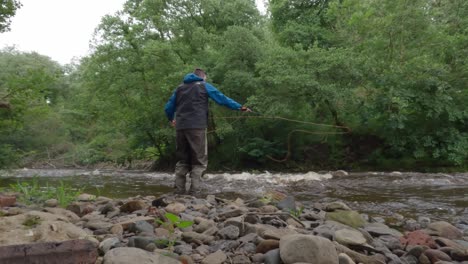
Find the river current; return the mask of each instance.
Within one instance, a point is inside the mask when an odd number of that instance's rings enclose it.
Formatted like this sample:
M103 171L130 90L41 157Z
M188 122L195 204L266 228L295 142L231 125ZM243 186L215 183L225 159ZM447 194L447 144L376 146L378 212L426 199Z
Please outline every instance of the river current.
M389 216L399 214L408 217L426 216L435 219L451 221L455 218L468 217L468 173L457 173L451 174L437 173L433 174L421 173L397 172L386 173L382 172L372 172L350 173L346 176L332 176L332 174L311 172L299 174L277 173L264 172L260 173L229 173L207 174L203 182L203 193L229 198L239 197L245 199L249 199L273 191L277 191L294 196L296 200L304 204L340 200L346 202L351 208L370 215ZM35 177L40 186L54 186L62 182L77 189L81 189L88 193L106 196L113 198L123 198L140 195L160 195L173 191L174 174L165 173L138 171L96 170L46 170L25 169L10 171L0 171L0 188L4 188L19 182L31 182Z

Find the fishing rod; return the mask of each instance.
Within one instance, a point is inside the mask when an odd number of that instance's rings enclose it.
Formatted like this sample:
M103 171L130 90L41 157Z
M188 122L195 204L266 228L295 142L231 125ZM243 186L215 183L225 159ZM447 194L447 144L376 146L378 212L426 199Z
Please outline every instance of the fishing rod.
M352 133L349 127L341 125L333 125L313 122L294 119L273 115L264 115L256 111L251 111L251 113L256 115L227 116L221 116L215 118L222 119L235 119L235 121L231 122L230 125L241 119L256 118L263 119L278 120L296 123L310 125L325 127L341 129L345 131L336 131L322 132L310 130L300 129L296 129L292 130L288 133L287 140L287 152L286 156L282 159L277 159L267 154L266 157L276 162L285 162L290 158L291 154L291 145L292 135L299 132L308 134L319 135L339 135ZM217 130L212 130L207 133L212 133Z

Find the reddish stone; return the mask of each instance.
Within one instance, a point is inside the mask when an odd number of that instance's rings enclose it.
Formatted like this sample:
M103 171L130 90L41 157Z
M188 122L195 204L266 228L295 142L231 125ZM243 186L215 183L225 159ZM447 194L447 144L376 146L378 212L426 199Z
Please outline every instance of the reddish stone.
M8 207L13 206L16 202L16 197L14 196L10 196L0 195L0 207Z
M97 247L90 241L86 240L69 240L71 241L57 242L49 242L28 244L5 246L0 248L0 263L17 264L33 263L36 264L49 264L53 263L68 264L74 264L78 263L83 264L93 264L96 262L98 255Z
M437 246L433 238L424 232L420 230L419 230L407 233L402 237L400 237L400 243L405 247L408 245L418 245L427 246L430 248L437 248Z

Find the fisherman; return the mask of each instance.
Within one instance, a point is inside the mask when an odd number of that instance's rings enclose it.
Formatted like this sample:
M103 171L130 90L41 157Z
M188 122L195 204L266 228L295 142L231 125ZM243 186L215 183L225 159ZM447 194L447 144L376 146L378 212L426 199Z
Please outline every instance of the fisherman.
M252 112L249 108L241 105L232 99L226 96L217 89L211 84L206 82L207 76L205 72L201 69L195 69L193 73L187 74L184 78L183 83L178 86L165 106L165 112L172 126L176 128L176 153L177 161L175 169L175 185L177 194L186 194L186 175L190 172L191 183L188 194L193 195L200 191L200 183L202 175L206 169L208 163L206 130L208 123L208 98L210 98L218 104L234 110L246 112Z

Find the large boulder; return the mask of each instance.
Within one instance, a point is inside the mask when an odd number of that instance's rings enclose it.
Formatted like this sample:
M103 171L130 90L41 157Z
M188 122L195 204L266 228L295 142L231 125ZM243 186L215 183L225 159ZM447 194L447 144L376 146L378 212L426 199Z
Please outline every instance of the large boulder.
M95 264L99 253L95 244L86 240L69 240L71 241L59 242L49 242L13 245L0 247L0 263L8 263L10 264L25 263L46 264L51 263L72 264L76 263L89 264Z
M178 260L160 254L147 252L147 251L137 248L124 247L120 247L111 250L106 253L103 260L103 264L126 264L130 263L147 264L152 264L156 263L165 264L181 264Z
M91 237L84 230L68 222L66 217L51 214L44 212L32 211L27 213L9 217L0 217L0 245L8 245L25 244L37 242L64 241L74 239L82 239Z
M290 264L299 262L327 264L338 264L338 255L332 242L327 239L317 236L309 235L295 234L282 237L280 241L280 254L282 261L286 264Z

